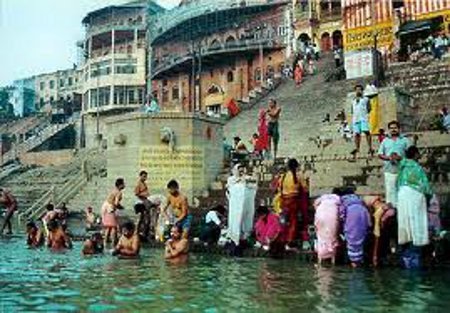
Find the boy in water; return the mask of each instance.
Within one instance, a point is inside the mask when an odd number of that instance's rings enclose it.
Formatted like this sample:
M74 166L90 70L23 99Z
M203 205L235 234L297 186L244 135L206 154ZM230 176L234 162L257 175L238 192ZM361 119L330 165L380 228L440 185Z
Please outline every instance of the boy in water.
M103 239L101 234L97 232L97 233L92 234L90 238L85 241L84 244L82 252L83 255L90 255L99 254L103 253L104 250Z
M171 180L167 186L169 194L168 197L168 201L163 211L167 221L169 218L166 212L169 206L171 206L175 215L176 219L175 225L178 225L182 230L182 235L184 239L188 239L192 219L192 215L188 211L188 203L187 199L179 190L179 183L175 180Z
M139 256L140 248L140 242L138 234L135 230L135 226L133 222L127 222L122 225L122 235L116 247L113 252L113 256L118 256L124 258L134 258Z
M26 226L27 238L27 244L29 247L36 248L41 246L45 243L45 239L44 236L41 231L34 222L30 221L31 222L28 222Z
M179 226L173 226L171 230L171 238L166 242L165 255L165 259L175 260L179 261L180 260L186 260L188 255L189 249L189 244L187 239L182 237L182 228Z
M70 238L64 231L60 224L55 220L51 220L47 225L48 230L49 232L47 240L47 246L52 249L54 250L71 249L72 247L72 243Z

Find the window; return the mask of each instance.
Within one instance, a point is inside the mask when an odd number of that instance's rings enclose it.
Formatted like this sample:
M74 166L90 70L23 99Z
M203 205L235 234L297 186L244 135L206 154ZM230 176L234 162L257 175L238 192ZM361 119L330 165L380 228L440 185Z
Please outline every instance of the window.
M135 58L119 58L115 59L115 73L118 74L135 74L137 71L137 59Z
M68 79L68 86L72 86L73 84L73 79L74 78L70 77Z
M173 86L172 89L172 100L179 100L179 90L178 86Z
M50 88L50 89L54 89L55 85L55 81L53 80L51 80L49 84Z
M42 108L45 104L44 98L41 97L39 101L39 108Z
M59 82L59 87L62 88L64 87L64 79L60 79Z
M40 90L44 90L45 86L45 82L40 82Z
M109 105L110 101L110 87L101 87L103 88L99 88L99 95L98 99L99 103L99 106L105 106Z
M109 75L111 72L111 60L107 60L105 61L99 62L91 65L91 78L97 77L100 76Z
M135 96L135 92L134 87L133 89L129 89L128 92L128 103L131 104L135 104L137 103L136 99L137 100Z
M229 71L227 74L227 82L231 83L232 82L234 81L234 76L233 71Z
M138 98L139 104L144 104L145 102L145 89L143 88L138 88Z
M392 1L393 7L393 9L399 9L403 7L404 7L404 1L402 0L394 0Z
M84 93L83 96L83 110L86 110L84 111L88 110L89 95L89 91L88 91Z
M125 105L126 91L125 87L117 86L114 89L114 104L117 105Z
M96 108L97 106L97 89L91 89L90 92L90 106L89 106L92 110L92 108Z

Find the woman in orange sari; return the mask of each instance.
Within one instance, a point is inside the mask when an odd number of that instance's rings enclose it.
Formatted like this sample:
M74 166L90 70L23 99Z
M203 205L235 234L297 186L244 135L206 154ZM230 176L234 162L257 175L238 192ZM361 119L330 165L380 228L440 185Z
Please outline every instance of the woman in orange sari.
M308 241L308 234L307 229L309 220L308 217L308 197L306 183L301 177L298 172L299 164L296 159L289 159L287 166L287 172L281 176L280 185L282 215L281 219L283 227L284 240L287 244L285 249L290 250L294 249L294 243L298 237L298 215L300 211L302 217L301 228L301 237L302 241Z

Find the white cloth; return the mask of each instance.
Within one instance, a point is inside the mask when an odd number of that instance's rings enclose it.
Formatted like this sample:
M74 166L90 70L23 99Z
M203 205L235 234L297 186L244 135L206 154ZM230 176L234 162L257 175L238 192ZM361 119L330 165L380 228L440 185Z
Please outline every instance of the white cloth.
M246 239L252 233L255 208L256 187L252 185L249 185L244 182L238 182L229 186L229 203L228 226L228 236L234 243L238 245L241 239Z
M429 244L428 221L426 199L424 195L418 191L408 186L401 186L399 190L398 197L397 220L398 218L398 243L401 244L412 242L414 246L423 246Z
M208 224L208 223L213 222L217 225L219 226L221 225L221 221L219 217L217 212L215 211L210 211L206 214L205 219L205 223Z
M389 173L385 172L384 175L385 181L384 179L385 185L385 197L386 203L391 203L396 209L398 202L398 197L397 178L398 174Z
M352 107L353 123L364 122L368 122L369 116L368 107L368 103L369 99L365 97L361 97L363 98L356 98L353 100Z

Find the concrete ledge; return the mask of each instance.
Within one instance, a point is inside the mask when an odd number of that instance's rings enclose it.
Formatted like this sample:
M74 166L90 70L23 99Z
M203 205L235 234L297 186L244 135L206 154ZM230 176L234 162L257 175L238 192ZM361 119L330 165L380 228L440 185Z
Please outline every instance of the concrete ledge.
M164 119L172 119L170 120L179 119L196 120L200 121L204 121L215 124L224 125L225 121L207 116L203 114L194 113L172 112L163 112L157 113L152 113L134 112L112 117L106 119L106 124L112 124L131 120L148 119L152 120L153 119L157 120Z

